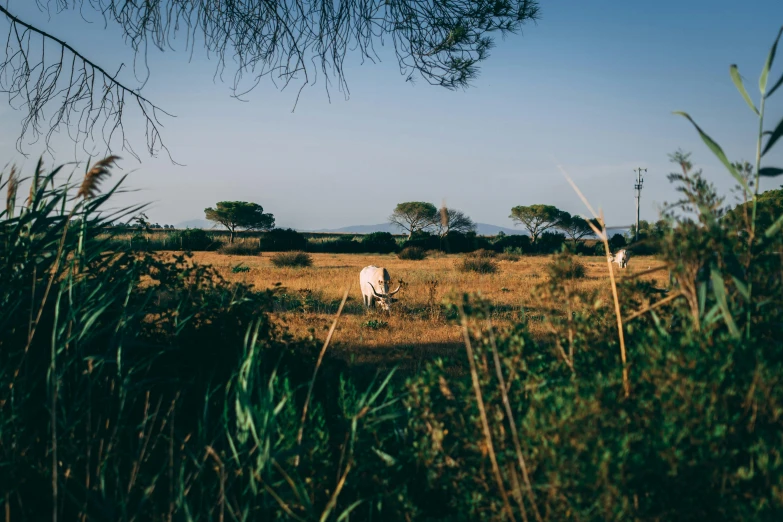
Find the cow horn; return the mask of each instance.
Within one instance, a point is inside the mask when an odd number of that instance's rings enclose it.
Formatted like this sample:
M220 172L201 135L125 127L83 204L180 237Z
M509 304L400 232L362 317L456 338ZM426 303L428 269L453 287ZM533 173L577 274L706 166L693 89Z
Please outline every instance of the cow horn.
M378 294L373 285L371 284L373 283L368 282L368 283L371 287L376 297L380 298L384 298L384 295Z
M401 287L402 281L400 281L398 287L392 292L388 294L388 296L392 296L396 294L396 293L400 291Z

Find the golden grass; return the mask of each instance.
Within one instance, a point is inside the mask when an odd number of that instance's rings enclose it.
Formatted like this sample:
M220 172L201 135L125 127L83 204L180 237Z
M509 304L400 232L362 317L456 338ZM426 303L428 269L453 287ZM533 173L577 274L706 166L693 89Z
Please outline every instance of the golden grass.
M499 269L495 274L464 273L456 269L462 255L440 255L419 261L401 260L395 255L333 254L312 254L313 266L306 268L276 268L270 261L273 254L254 256L221 255L213 252L195 252L194 262L213 265L228 281L248 283L262 290L280 284L288 294L301 300L306 295L312 296L310 309L279 310L273 315L297 337L312 335L322 343L346 288L351 288L345 309L334 334L332 353L354 364L388 367L399 363L403 369L415 370L424 362L438 356L454 355L464 350L464 341L459 322L450 322L429 313L430 281L438 280L436 301L456 292L477 292L494 304L493 325L500 327L518 322L523 312L534 336L546 333L541 319L542 305L533 296L533 287L547 280L546 266L551 262L550 256L524 256L518 261L498 261ZM391 313L364 311L359 286L359 271L370 264L388 268L393 282L402 279L405 283ZM611 286L606 273L606 259L597 257L581 257L587 272L586 278L573 281L577 288L600 290L607 303L612 301ZM626 269L620 272L621 278L662 265L652 257L639 256L632 259ZM666 271L640 275L642 279L653 280L662 288L666 283ZM385 327L374 329L365 325L372 320L388 323ZM232 273L231 268L240 264L251 269L246 272Z

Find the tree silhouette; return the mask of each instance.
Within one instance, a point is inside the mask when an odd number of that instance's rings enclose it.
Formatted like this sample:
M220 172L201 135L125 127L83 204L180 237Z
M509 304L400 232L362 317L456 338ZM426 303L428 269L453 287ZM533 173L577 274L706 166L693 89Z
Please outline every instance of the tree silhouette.
M234 237L236 230L269 230L274 228L275 222L274 216L268 213L264 213L262 206L254 203L234 201L225 201L216 203L216 208L209 208L205 209L205 213L206 219L222 225L228 229L230 233L229 243L233 243Z
M527 229L531 236L532 241L534 244L542 233L557 225L563 212L551 205L546 205L538 204L529 206L516 206L511 209L511 213L509 217L516 223L521 224Z
M415 232L430 228L436 225L439 218L439 214L437 209L433 204L425 202L404 202L398 204L393 212L388 219L390 223L394 224L408 232L409 239Z
M476 223L468 216L460 210L444 207L439 210L437 225L439 235L444 236L451 232L468 233L476 230Z
M589 220L577 215L572 215L566 211L562 211L556 227L564 233L575 244L582 238L595 234L590 226L591 221L594 226L600 230L601 226L599 220L595 219Z

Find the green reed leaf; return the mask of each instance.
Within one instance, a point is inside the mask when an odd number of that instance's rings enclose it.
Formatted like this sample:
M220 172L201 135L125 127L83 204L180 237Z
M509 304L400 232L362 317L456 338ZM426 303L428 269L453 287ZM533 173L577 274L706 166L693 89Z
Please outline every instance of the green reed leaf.
M745 179L740 174L728 159L720 146L696 124L689 114L682 111L675 111L674 114L683 116L694 126L702 139L705 143L724 165L730 173L740 184L745 190L750 190Z
M740 280L736 277L732 275L732 279L740 294L743 296L746 301L750 300L751 296L750 292L746 284Z
M783 134L783 119L781 119L775 129L769 133L770 137L762 153L762 156L766 154L778 140Z
M781 37L783 33L783 27L781 27L775 40L771 48L761 74L759 81L759 86L761 94L765 95L769 72L772 66L776 52L777 46Z
M783 226L783 214L765 231L765 237L770 238L777 234Z
M736 64L732 64L730 67L730 75L735 85L742 96L748 105L755 114L759 115L759 111L755 106L748 93L744 85Z
M721 311L725 322L728 327L731 334L734 338L740 338L740 333L734 321L728 306L727 295L722 275L716 268L711 268L710 276L713 286L713 292Z

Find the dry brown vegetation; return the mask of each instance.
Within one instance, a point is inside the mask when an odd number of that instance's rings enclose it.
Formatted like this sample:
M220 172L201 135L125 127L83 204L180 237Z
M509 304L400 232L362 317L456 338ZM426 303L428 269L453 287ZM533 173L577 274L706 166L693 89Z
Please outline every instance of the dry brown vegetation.
M235 256L206 252L197 252L192 255L195 262L212 265L229 281L248 283L260 289L281 286L285 290L274 317L298 337L315 336L319 341L324 339L345 289L349 287L349 297L333 339L332 353L353 364L386 367L398 364L407 369L416 369L425 361L435 357L455 355L465 349L459 324L445 318L442 300L458 292L477 292L494 304L493 322L500 327L526 319L534 337L546 333L543 317L548 308L559 308L558 303L542 303L534 294L534 287L547 281L547 269L551 256L523 256L517 262L499 258L497 273L483 274L460 271L458 267L464 255L440 255L417 261L401 260L395 255L329 254L312 254L313 266L305 268L277 268L271 262L272 254L257 256ZM394 284L401 278L404 284L391 313L363 310L358 280L360 269L371 264L387 267ZM581 261L586 269L586 277L572 282L578 289L599 289L605 302L611 303L611 291L604 257L582 257ZM636 257L620 275L626 277L661 265L653 257ZM647 280L654 280L659 287L666 287L666 271L640 276ZM240 265L250 269L234 273L232 268Z

